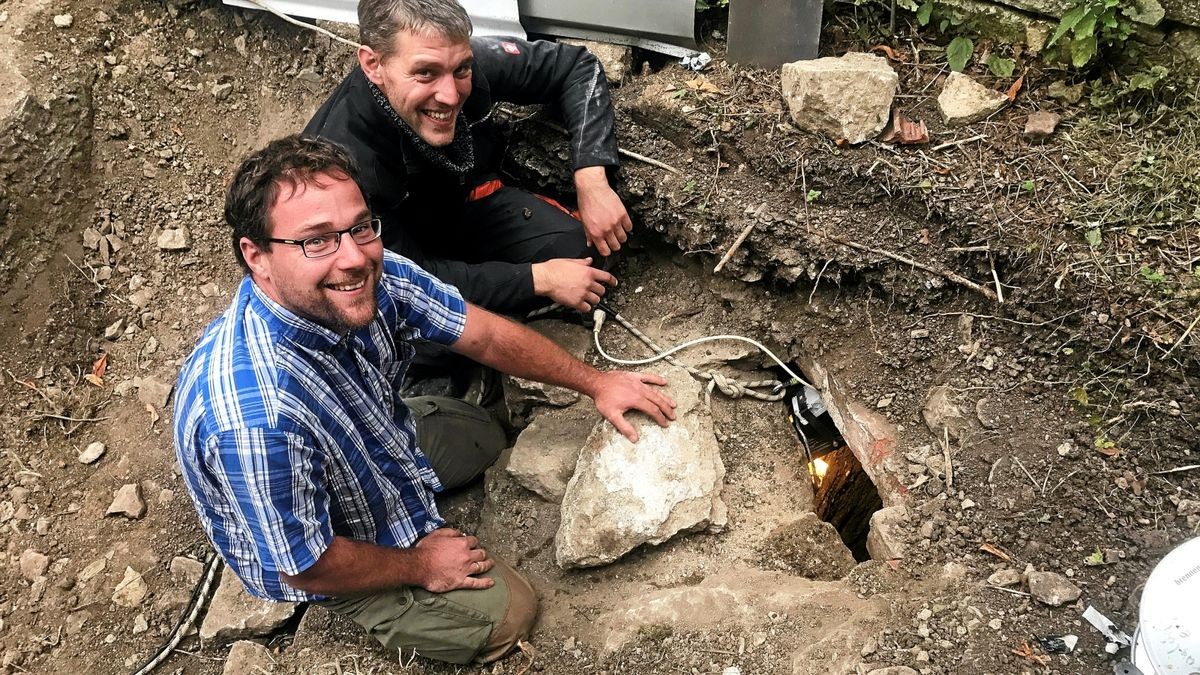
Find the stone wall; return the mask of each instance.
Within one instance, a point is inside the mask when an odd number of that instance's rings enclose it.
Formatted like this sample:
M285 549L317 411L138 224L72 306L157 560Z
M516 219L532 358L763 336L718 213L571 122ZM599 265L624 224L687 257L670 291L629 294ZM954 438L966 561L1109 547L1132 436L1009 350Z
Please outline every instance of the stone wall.
M972 21L982 33L1005 42L1025 44L1032 52L1040 51L1063 15L1077 4L1076 0L935 0L935 6L941 9L948 9ZM1124 0L1136 10L1132 15L1137 26L1136 39L1159 45L1165 40L1171 40L1178 33L1192 34L1200 25L1200 4L1191 0Z

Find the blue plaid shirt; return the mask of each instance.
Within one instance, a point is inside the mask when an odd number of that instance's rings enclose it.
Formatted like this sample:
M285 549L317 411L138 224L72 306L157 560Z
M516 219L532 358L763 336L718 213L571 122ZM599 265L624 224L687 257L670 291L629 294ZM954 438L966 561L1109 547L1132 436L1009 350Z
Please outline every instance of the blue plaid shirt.
M298 601L321 599L282 583L279 574L297 575L314 564L337 535L390 547L406 547L443 524L433 497L442 487L417 444L413 419L397 392L415 349L409 342L423 340L452 344L461 336L465 323L465 304L457 290L438 281L409 261L386 251L377 295L378 315L371 325L344 337L296 315L268 298L248 277L243 280L229 308L208 327L180 373L175 404L175 445L183 476L209 538L252 595L273 600Z

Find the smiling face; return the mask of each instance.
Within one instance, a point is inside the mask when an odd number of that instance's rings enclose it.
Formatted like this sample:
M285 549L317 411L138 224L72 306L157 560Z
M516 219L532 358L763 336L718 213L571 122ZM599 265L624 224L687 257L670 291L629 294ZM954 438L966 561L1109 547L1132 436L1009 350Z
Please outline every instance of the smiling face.
M384 56L366 46L360 47L358 53L360 64L368 78L382 90L397 113L424 141L435 147L447 146L453 139L456 119L471 90L471 70L473 57L469 41L454 39L433 31L416 33L402 30L396 35L392 53Z
M265 250L244 237L238 242L254 280L267 295L282 306L335 332L343 333L367 326L376 316L376 287L381 277L383 246L379 239L363 245L356 244L348 234L343 234L337 252L320 258L306 258L300 246L274 242ZM343 175L318 174L300 183L280 182L277 196L268 213L268 237L300 240L312 236L346 229L371 217L361 192L355 182Z

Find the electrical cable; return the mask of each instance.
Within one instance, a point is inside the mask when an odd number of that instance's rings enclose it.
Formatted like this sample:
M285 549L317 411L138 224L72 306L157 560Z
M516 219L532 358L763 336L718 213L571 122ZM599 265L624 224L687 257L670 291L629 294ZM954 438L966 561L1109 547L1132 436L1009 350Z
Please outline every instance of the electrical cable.
M709 390L718 389L728 396L735 398L746 396L769 402L782 400L788 388L798 384L812 386L789 367L769 349L757 341L743 336L733 335L721 335L704 337L686 342L665 351L604 302L596 303L593 315L594 322L593 335L595 346L602 357L614 363L625 365L642 365L663 360L685 369L695 377L709 382ZM734 340L751 344L772 359L791 379L787 383L776 380L761 380L742 384L713 370L702 371L677 361L671 355L689 347L716 340ZM600 344L600 332L608 314L657 354L643 359L619 359L607 353ZM771 393L765 393L757 390L769 387Z

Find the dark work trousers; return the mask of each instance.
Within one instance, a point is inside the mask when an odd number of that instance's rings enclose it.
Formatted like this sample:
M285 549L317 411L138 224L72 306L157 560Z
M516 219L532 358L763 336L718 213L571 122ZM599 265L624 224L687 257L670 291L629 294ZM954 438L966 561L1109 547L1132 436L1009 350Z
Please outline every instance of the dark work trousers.
M471 263L498 261L517 263L538 263L557 258L600 258L587 244L582 223L562 207L530 192L519 188L504 186L484 198L467 202L458 228L461 234L458 244L462 249L444 252L445 256Z
M461 221L451 225L453 237L441 236L442 241L454 241L454 250L430 251L430 255L475 263L498 261L517 263L537 263L559 258L593 258L593 265L599 266L603 261L593 248L588 246L581 222L559 205L524 189L503 186L484 197L466 202ZM419 345L409 376L410 382L448 374L454 381L451 392L457 393L466 387L466 375L472 371L473 362L439 345L425 343ZM522 318L524 313L548 305L548 299L532 296L517 319Z

